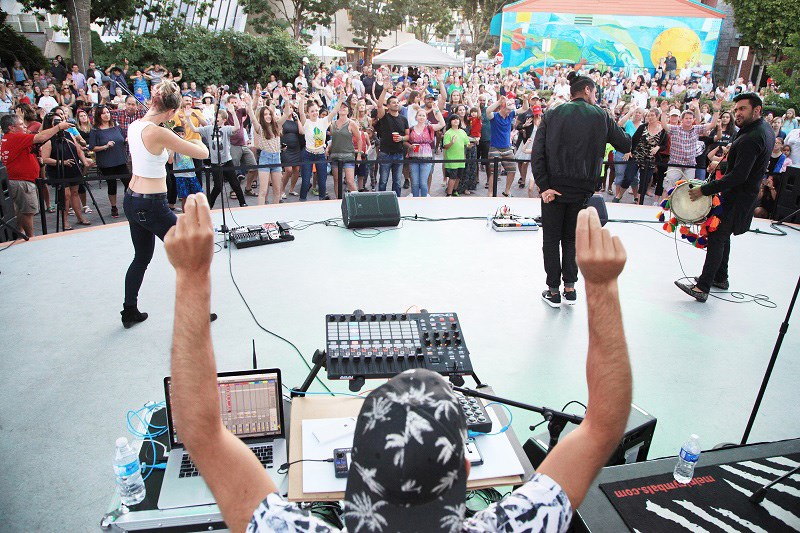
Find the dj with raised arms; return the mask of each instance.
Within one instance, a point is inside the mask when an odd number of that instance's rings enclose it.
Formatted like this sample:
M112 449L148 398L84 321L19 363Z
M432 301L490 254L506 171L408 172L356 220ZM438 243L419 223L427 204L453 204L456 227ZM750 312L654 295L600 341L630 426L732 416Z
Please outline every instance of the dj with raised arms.
M420 368L403 372L367 395L356 423L351 466L348 473L343 519L349 533L381 531L477 531L517 530L566 531L591 482L621 439L629 413L632 392L630 364L622 324L617 281L627 258L620 240L601 227L597 212L591 207L577 215L577 260L585 279L588 307L589 343L586 369L589 399L584 423L559 442L530 480L501 501L465 520L466 482L471 465L465 457L466 424L456 396L441 375ZM173 420L181 430L183 443L214 496L228 527L233 531L338 531L277 494L274 482L247 445L226 429L220 415L216 367L208 319L214 238L208 202L202 193L188 197L185 213L166 235L165 244L169 259L176 271L176 301L171 365Z

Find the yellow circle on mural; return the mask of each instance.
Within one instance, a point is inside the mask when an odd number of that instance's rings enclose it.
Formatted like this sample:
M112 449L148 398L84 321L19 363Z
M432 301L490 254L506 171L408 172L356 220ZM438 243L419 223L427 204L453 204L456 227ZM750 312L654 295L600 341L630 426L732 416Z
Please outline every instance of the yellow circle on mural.
M697 34L690 29L679 27L674 27L666 30L657 36L653 43L651 50L651 59L654 65L658 65L661 58L667 57L667 52L671 52L677 61L678 70L684 67L686 61L695 61L699 59L701 51L700 40Z

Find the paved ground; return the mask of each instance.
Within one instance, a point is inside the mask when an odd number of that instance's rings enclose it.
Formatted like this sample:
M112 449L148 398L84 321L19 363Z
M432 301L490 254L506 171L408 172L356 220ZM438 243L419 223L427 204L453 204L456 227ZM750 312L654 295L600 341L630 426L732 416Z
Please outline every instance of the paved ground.
M121 193L118 198L119 218L112 218L106 183L102 181L92 181L91 190L97 203L97 209L92 201L91 196L87 196L87 201L93 212L87 215L88 220L94 225L103 224L97 212L99 208L105 218L106 223L120 222L126 220L122 207ZM430 192L430 196L444 197L446 194L441 165L436 164ZM480 183L474 194L478 196L487 196L489 190L485 188L486 176L481 170L479 177ZM56 213L46 213L46 222L49 233L55 232ZM527 188L521 188L515 183L511 190L511 197L527 197ZM35 234L39 235L43 234L41 216L37 215L34 220ZM327 192L334 199L333 188L333 178L329 174L327 182ZM628 192L622 199L622 203L633 203L633 196ZM285 202L299 202L299 196L288 194ZM78 228L76 216L69 216L69 224ZM501 175L498 190L502 192L506 177ZM255 205L256 197L247 197L249 205ZM411 196L411 189L403 189L403 196ZM293 191L298 194L300 190L299 179ZM607 201L611 201L612 196L606 192L604 195ZM55 196L51 187L51 198L54 202ZM231 203L232 207L238 205L234 199ZM532 177L529 170L527 184ZM230 188L226 187L226 191L230 192ZM317 197L309 195L309 199ZM514 176L516 181L519 176ZM455 197L453 201L459 201ZM646 203L650 205L649 199Z

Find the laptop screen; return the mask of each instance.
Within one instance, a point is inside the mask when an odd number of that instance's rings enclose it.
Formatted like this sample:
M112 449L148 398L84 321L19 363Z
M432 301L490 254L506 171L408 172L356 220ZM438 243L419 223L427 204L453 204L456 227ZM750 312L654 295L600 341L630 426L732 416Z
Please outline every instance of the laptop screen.
M284 437L283 416L280 373L278 369L220 373L217 378L220 414L223 423L228 430L241 439ZM181 445L179 430L173 423L171 399L171 377L166 377L165 382L165 391L169 429L172 446Z

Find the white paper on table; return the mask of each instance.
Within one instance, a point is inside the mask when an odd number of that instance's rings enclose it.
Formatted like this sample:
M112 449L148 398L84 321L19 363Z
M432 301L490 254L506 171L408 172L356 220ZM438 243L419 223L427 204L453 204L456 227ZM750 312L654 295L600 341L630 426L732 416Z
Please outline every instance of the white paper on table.
M505 432L497 435L481 435L475 438L476 445L484 461L482 465L472 467L468 480L477 480L500 477L524 475L524 470ZM354 435L352 432L342 435L337 438L320 443L317 435L328 435L332 433L331 428L339 428L352 423L352 418L341 418L335 419L328 418L324 419L306 419L302 421L302 459L328 459L333 457L333 450L340 448L352 448ZM335 478L333 463L323 462L303 462L303 493L334 492L345 492L347 478ZM498 432L503 426L493 409L486 408L493 425L492 432Z
M354 433L341 431L337 429L352 423L353 417L345 418L302 419L302 459L329 459L333 457L333 450L340 448L352 448ZM344 492L346 487L346 478L336 478L333 462L306 462L301 463L303 467L303 493L330 492ZM319 442L317 435L333 435L337 438L324 440L324 444Z

